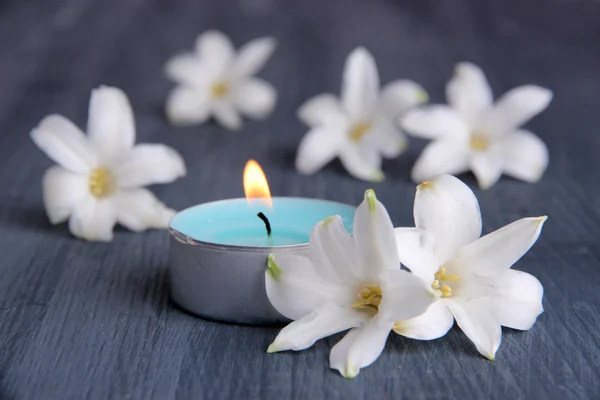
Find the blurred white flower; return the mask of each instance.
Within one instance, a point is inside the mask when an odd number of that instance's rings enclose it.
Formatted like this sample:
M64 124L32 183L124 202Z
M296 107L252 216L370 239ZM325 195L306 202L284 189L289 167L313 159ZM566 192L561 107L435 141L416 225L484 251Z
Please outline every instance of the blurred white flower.
M482 71L475 65L468 63L459 63L456 68L454 76L446 86L446 95L450 106L442 105L432 105L411 111L402 118L402 126L409 133L415 136L434 140L424 150L412 170L412 178L416 183L439 174L450 174L454 175L471 170L475 175L481 188L487 189L497 182L503 173L518 179L533 183L541 178L548 164L548 152L544 143L532 133L517 128L545 109L551 100L553 94L550 90L532 85L526 85L510 90L494 104L491 89Z
M357 48L348 56L344 70L340 100L332 94L321 94L306 102L299 110L298 114L300 119L311 128L300 144L296 161L297 171L306 174L312 174L336 157L340 159L346 170L356 178L368 181L380 181L385 178L381 168L382 157L393 158L402 153L408 145L405 136L398 128L396 122L400 115L413 106L427 101L427 94L418 84L407 80L400 80L389 83L380 91L379 76L373 56L365 48Z
M528 273L510 269L512 265L522 257L536 241L547 217L523 218L480 238L482 227L479 206L475 195L465 184L453 176L440 175L417 186L414 208L415 228L395 228L400 262L431 285L431 290L438 298L424 314L408 321L397 322L394 327L395 332L408 337L424 340L431 340L445 335L452 326L455 319L462 330L476 346L478 351L487 358L493 359L501 341L501 326L522 330L529 330L543 311L542 303L543 287L537 279Z
M174 212L163 204L148 190L142 187L150 184L171 182L186 174L184 161L174 149L158 144L142 144L135 146L135 128L133 114L127 97L119 88L101 87L92 92L89 109L87 137L70 121L59 115L51 115L43 119L31 133L31 137L38 147L60 166L49 167L43 178L43 192L45 208L51 223L56 224L69 220L69 228L73 235L91 241L110 241L113 236L113 228L116 222L134 231L140 231L150 228L166 228Z
M276 91L270 84L253 76L263 67L275 49L276 41L272 38L255 39L246 44L236 53L229 39L222 33L215 31L207 31L197 38L195 52L175 56L166 65L166 76L180 84L170 94L167 100L166 113L172 123L184 125L200 124L206 122L211 115L224 127L231 130L241 129L242 124L240 114L256 119L262 119L272 112L276 101Z
M339 216L331 217L317 224L312 232L310 240L310 259L289 253L270 255L266 275L266 292L273 306L283 315L295 321L284 328L268 348L269 353L287 350L301 350L310 347L317 340L351 328L349 333L331 349L330 368L337 369L345 378L352 378L358 374L360 369L373 363L380 355L395 321L415 317L423 313L436 297L428 291L428 285L417 276L401 270L391 221L385 207L377 201L373 190L365 192L365 201L356 209L353 237L346 231Z

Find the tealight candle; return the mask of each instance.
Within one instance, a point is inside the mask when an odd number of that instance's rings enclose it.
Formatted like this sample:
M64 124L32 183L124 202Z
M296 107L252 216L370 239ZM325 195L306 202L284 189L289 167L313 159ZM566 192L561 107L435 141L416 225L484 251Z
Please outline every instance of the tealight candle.
M199 316L222 321L259 325L280 323L287 321L270 304L265 291L265 272L267 256L271 253L291 252L306 253L310 233L317 222L333 215L340 215L347 230L351 233L355 207L335 202L315 199L278 197L271 198L265 176L258 164L251 160L247 164L244 174L244 186L246 198L216 201L192 207L178 213L170 223L171 242L170 253L171 296L183 308Z

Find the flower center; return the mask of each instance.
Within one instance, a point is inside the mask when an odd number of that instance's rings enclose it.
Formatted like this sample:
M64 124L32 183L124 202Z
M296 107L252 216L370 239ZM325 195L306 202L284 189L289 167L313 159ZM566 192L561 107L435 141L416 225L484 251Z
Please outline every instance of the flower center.
M490 142L488 138L484 135L479 133L473 133L471 136L470 140L470 144L471 148L475 151L484 151L488 149Z
M353 308L366 309L372 310L378 313L378 308L381 302L382 298L382 291L379 286L368 285L359 292L358 296L361 300L353 304Z
M459 277L456 275L448 275L446 272L446 268L442 266L435 275L435 279L431 285L432 289L434 289L440 296L445 297L450 297L452 294L452 289L449 284L451 282L455 282L459 280Z
M371 124L367 123L356 123L349 132L349 137L351 141L355 142L359 142L362 138L371 128Z
M227 83L223 81L218 81L212 85L211 89L211 93L213 98L219 98L223 97L228 94L229 88L229 87Z
M92 195L98 198L107 196L113 192L115 184L114 176L108 169L100 167L94 170L91 174L89 178L89 188Z

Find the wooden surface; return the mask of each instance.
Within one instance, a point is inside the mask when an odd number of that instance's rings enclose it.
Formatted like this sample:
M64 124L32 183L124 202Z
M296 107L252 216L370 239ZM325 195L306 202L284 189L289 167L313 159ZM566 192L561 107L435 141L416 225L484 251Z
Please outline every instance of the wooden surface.
M598 153L600 149L600 4L597 0L458 1L267 0L211 1L75 0L0 1L0 399L140 399L239 398L284 399L411 398L575 399L598 398L600 391L600 194ZM162 230L139 234L119 230L112 244L85 243L70 236L65 225L51 227L42 208L40 178L51 162L33 145L27 134L46 114L61 113L84 128L90 90L102 83L122 87L133 101L140 142L164 142L178 149L186 159L189 175L175 184L153 188L159 197L176 209L211 200L240 196L242 167L248 158L256 158L267 172L273 194L324 198L358 204L368 184L351 179L336 162L317 175L302 178L292 169L295 147L306 130L294 116L299 103L322 91L338 92L343 59L357 44L369 47L378 61L383 82L402 77L422 82L434 101L444 101L443 88L456 62L468 59L484 67L497 94L520 84L536 83L553 89L556 97L547 111L527 125L548 143L552 165L540 183L532 186L506 178L487 192L478 191L486 233L523 216L550 215L539 242L516 268L533 273L545 285L544 313L530 332L505 331L495 363L482 358L456 327L442 340L423 342L392 336L379 360L350 382L328 368L329 350L341 335L321 341L304 352L267 355L265 351L278 329L237 326L204 321L186 314L170 302L167 281L168 234ZM219 28L230 34L237 45L264 34L278 38L280 47L261 75L278 87L279 101L274 115L266 122L246 122L242 132L230 133L212 124L179 130L166 124L161 108L171 85L163 76L163 64L175 52L190 48L196 35L207 28ZM373 186L398 226L411 226L414 184L409 181L409 170L424 143L414 140L407 155L386 163L387 182ZM472 175L460 176L474 186Z

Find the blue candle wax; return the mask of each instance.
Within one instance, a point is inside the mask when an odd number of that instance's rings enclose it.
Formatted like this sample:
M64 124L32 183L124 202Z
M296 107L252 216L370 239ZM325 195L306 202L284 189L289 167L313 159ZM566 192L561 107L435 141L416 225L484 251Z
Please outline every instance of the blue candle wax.
M180 212L173 218L170 224L171 228L197 241L214 244L253 247L266 247L292 245L308 243L311 231L316 223L330 216L340 215L348 232L352 232L355 207L331 201L301 198L273 197L272 202L272 208L263 202L254 200L249 205L245 198L217 201L191 207ZM272 232L270 238L267 234L265 224L257 215L261 211L270 221Z

